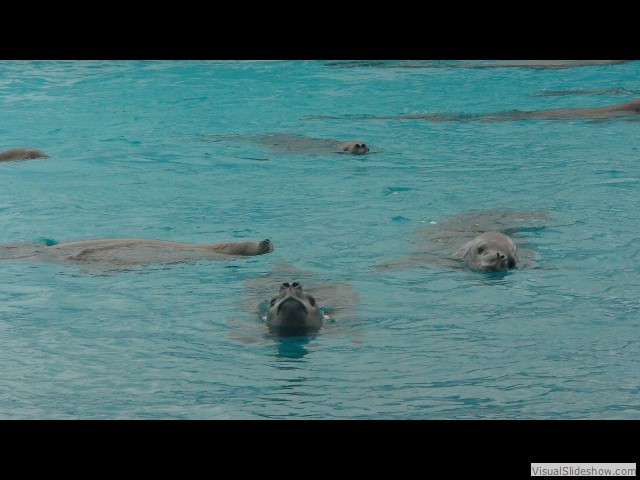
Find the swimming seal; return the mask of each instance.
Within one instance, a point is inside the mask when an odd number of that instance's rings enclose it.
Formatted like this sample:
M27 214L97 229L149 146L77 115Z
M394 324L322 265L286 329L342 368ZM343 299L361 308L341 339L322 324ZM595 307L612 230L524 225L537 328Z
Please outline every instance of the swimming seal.
M347 68L369 67L384 68L404 68L408 69L431 68L452 68L475 69L506 68L556 69L563 69L581 67L614 65L627 62L630 60L530 60L466 61L408 61L404 60L398 61L350 61L334 61L325 63L325 66Z
M511 268L526 269L539 267L533 259L534 253L525 233L537 234L551 226L552 219L549 212L543 210L533 211L495 208L466 211L427 222L417 230L410 240L410 254L378 265L377 269L403 268L415 268L424 265L433 265L450 268L465 268L482 269L480 259L475 257L480 255L477 250L469 251L474 242L488 241L484 248L489 248L494 241L500 244L500 251L505 257L507 269ZM502 243L496 240L502 238ZM515 266L509 266L515 261Z
M15 161L28 159L43 158L49 158L46 154L40 150L31 148L17 148L13 149L7 150L0 152L0 162L5 161Z
M247 256L264 254L273 251L273 244L267 239L259 242L251 241L238 241L198 244L167 241L150 239L132 238L122 238L120 239L110 239L88 240L65 242L60 242L49 247L53 249L80 249L81 255L99 250L111 250L123 247L145 247L174 250L182 250L199 251L219 253L233 255L242 255Z
M399 120L425 120L436 122L456 121L465 122L477 121L482 122L498 122L524 120L577 120L581 119L590 120L604 120L634 116L640 114L640 98L621 103L598 107L549 109L543 110L510 110L491 113L479 114L420 113L385 116L372 116L350 117L348 118L364 120L370 119ZM328 116L315 116L308 118L321 119L338 119L342 117Z
M271 150L276 153L297 154L303 154L321 156L336 153L345 153L357 155L362 155L369 152L369 148L363 141L346 141L333 139L308 137L294 134L276 133L278 134L248 135L211 135L206 137L208 140L217 142L222 141L245 141L265 145Z
M213 243L185 243L150 239L132 238L101 239L60 242L42 236L34 242L24 242L0 245L0 260L19 259L31 259L88 265L115 269L156 264L171 264L204 260L219 260L230 257L262 255L273 251L274 247L270 240L256 241L237 241Z

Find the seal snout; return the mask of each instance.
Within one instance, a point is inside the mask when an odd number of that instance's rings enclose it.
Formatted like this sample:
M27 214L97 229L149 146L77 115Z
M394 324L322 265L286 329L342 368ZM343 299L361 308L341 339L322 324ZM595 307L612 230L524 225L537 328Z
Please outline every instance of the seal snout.
M364 143L356 143L351 153L354 154L365 154L369 152L369 147Z
M291 284L284 282L279 289L283 299L278 306L277 311L278 315L282 312L288 314L308 314L308 311L302 299L302 288L299 282L294 282Z
M482 267L488 271L497 271L506 270L508 267L507 257L505 254L495 251L497 252L488 252L483 256L482 261Z
M273 251L274 249L273 243L268 239L262 240L264 241L259 242L259 249L260 253L269 253Z
M300 315L307 315L308 312L304 303L294 296L288 296L278 305L277 312L279 315L284 314L288 316L288 317Z
M365 154L369 152L369 147L363 142L349 141L347 142L342 142L340 145L340 149L344 152L352 154L360 155Z

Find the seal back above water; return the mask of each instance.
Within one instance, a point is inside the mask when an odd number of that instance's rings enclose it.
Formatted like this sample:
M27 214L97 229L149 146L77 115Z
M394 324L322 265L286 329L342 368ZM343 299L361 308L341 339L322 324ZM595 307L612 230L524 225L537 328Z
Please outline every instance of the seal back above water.
M43 158L49 158L46 154L40 150L31 148L17 148L13 149L7 150L0 152L0 162L7 161L15 161L28 159Z
M250 256L266 254L275 250L272 242L267 239L258 242L252 241L237 241L213 243L188 243L138 238L124 238L85 240L65 242L59 242L46 238L33 242L28 242L0 245L0 260L21 259L29 259L101 266L108 268L116 268L157 264L169 264L194 261L223 259L232 256Z

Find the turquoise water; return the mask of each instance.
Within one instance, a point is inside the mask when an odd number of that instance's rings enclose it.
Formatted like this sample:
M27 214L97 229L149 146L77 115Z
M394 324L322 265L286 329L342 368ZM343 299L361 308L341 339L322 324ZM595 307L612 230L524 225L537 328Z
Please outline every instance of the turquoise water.
M354 119L349 117L427 112L478 113L506 110L599 106L633 99L619 93L639 91L640 62L559 70L433 68L339 68L320 61L232 62L4 62L0 62L0 150L21 146L43 149L51 158L0 164L0 244L51 237L57 241L136 236L193 243L270 238L276 247L272 254L215 262L205 261L104 272L73 265L23 260L0 261L0 418L337 419L640 418L640 229L640 123L632 121L521 121L497 123ZM375 266L410 253L411 237L431 223L473 209L497 208L548 210L555 226L526 234L541 268L517 270L498 276L436 266L383 270ZM257 278L274 279L261 298L270 299L281 282L294 280L273 274L282 263L329 280L348 282L360 298L355 311L326 325L317 336L280 339L266 335L257 311L240 306L248 283ZM366 156L275 153L259 143L207 141L209 135L258 135L287 132L311 137L364 140L373 150ZM537 95L562 89L612 90L611 95ZM344 118L314 120L313 115Z

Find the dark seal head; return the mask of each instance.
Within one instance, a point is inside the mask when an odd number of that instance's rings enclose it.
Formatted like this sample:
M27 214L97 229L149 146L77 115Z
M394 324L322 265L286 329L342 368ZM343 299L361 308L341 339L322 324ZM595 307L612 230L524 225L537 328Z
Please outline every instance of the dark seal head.
M266 321L267 326L271 332L281 335L304 335L318 331L322 325L323 316L314 298L304 292L301 285L296 281L291 284L287 283L283 283L280 287L278 295L271 299Z
M0 152L0 161L13 161L29 159L42 158L49 158L46 154L40 150L31 148L16 148Z
M260 254L264 254L272 252L274 249L274 247L272 243L269 239L265 239L265 240L258 242L258 253Z
M369 147L365 143L361 142L347 141L349 142L340 142L339 146L342 152L347 153L358 155L362 155L369 152Z
M466 266L474 270L489 272L497 272L515 268L517 263L516 246L511 238L499 232L485 232L464 245L461 249L456 252L455 257L462 259Z

